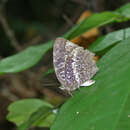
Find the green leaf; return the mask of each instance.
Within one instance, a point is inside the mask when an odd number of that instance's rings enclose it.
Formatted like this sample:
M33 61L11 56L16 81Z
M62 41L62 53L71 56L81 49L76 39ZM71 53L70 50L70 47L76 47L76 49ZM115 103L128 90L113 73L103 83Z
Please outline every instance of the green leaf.
M66 34L65 35L64 37L68 39L73 39L73 38L78 36L85 32L89 31L91 29L96 27L100 27L105 25L110 24L114 22L122 22L126 21L130 19L130 4L127 4L123 6L115 11L111 12L106 12L94 14L90 16L84 20L79 24L78 24L74 27Z
M116 10L116 12L120 13L121 15L125 17L130 18L130 3L127 4Z
M101 54L103 52L108 48L109 48L117 43L118 43L123 40L129 37L130 37L130 28L126 28L128 29L124 29L113 32L106 35L97 39L89 48L89 51L90 49L93 53L94 52L98 54Z
M101 58L98 63L99 71L94 78L96 82L95 84L90 87L84 87L77 91L61 108L51 128L51 130L119 130L118 127L122 130L129 130L130 128L130 118L127 117L130 113L129 97L130 89L130 78L129 80L130 74L130 38L127 39L121 42L114 47ZM121 121L124 120L123 122Z
M27 130L33 126L33 124L37 124L35 122L39 121L39 118L40 120L42 116L42 121L46 121L45 120L50 114L51 112L52 114L52 108L45 106L41 106L37 111L31 114L31 115L26 122L25 122L19 126L19 130ZM45 125L47 124L45 123L44 123Z
M130 120L130 107L129 103L130 99L130 94L129 94L128 98L125 104L124 109L121 114L120 117L119 123L117 125L115 130L124 130L125 127L125 130L129 130L130 128L130 122L129 124Z
M37 46L33 46L28 48L21 52L13 56L11 56L2 60L1 59L0 66L0 74L7 73L13 73L22 71L31 67L35 65L42 57L48 50L52 47L53 41L51 41L47 43L42 45Z
M105 12L101 13L93 14L93 15L88 17L88 18L84 20L79 24L78 24L69 31L65 36L65 38L69 39L73 39L73 38L78 36L85 32L86 32L95 27L99 27L103 26L107 24L109 24L116 21L120 15L116 13L110 12Z
M50 127L52 124L55 118L55 114L54 113L50 113L45 119L44 116L34 123L34 126L43 127Z
M42 126L47 127L51 124L54 119L54 114L52 114L52 110L53 106L50 104L39 99L26 99L18 101L17 101L13 103L8 107L9 113L7 116L7 119L12 122L16 123L16 125L22 128L24 127L25 128L31 127L32 125L35 126Z

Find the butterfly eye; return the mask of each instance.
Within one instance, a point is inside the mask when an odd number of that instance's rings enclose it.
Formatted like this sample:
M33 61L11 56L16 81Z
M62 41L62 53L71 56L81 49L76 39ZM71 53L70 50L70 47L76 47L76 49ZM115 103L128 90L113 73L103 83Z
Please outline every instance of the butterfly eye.
M96 73L98 70L98 66L97 68L96 63L94 60L94 53L91 52L86 49L85 51L84 48L81 47L63 38L57 38L54 43L53 52L53 62L56 75L59 81L62 85L65 91L66 90L67 90L69 94L72 90L73 91L81 86L86 82L86 85L90 85L95 82L91 79Z

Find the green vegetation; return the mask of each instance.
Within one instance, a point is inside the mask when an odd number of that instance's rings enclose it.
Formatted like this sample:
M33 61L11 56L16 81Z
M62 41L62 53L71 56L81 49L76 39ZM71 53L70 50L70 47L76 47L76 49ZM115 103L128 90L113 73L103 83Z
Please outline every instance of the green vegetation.
M129 79L130 75L130 28L125 28L105 35L98 38L89 48L90 50L94 52L98 55L103 55L97 63L99 71L94 78L96 81L96 83L90 87L81 88L81 91L76 91L73 96L69 99L59 108L59 112L55 114L51 111L56 108L50 104L38 99L27 99L19 101L12 103L9 107L9 113L7 117L8 120L14 122L18 126L19 130L26 130L33 126L47 127L51 127L51 130L114 130L130 130L130 117L129 119L130 109L129 101L130 81ZM19 53L13 56L11 56L0 61L0 74L13 73L20 72L25 70L35 65L44 55L48 50L52 49L53 41L48 42L41 45L30 47ZM75 26L68 32L63 36L67 39L72 39L88 31L93 28L105 26L109 24L123 22L130 20L130 3L112 12L106 12L94 14ZM53 72L53 68L48 72Z

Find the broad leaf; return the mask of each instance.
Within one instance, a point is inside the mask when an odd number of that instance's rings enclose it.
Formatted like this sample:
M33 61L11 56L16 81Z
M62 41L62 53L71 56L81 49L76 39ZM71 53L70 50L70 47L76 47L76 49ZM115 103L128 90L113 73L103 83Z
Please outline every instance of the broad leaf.
M78 36L85 32L86 32L95 27L99 27L115 22L121 22L126 21L130 19L130 4L127 4L125 5L113 12L106 12L94 14L91 16L90 16L82 21L80 24L78 24L74 27L66 34L65 33L65 38L69 39L73 39L73 38Z
M90 87L84 87L77 91L61 108L56 118L56 119L51 128L51 130L120 130L118 129L125 130L129 130L130 128L130 120L129 116L130 112L129 98L130 88L130 78L129 80L130 74L130 38L127 39L121 42L114 47L101 58L98 63L99 71L95 77L94 76L94 80L96 80L96 83Z
M109 48L119 42L129 37L130 37L130 28L126 28L128 29L124 29L113 32L99 38L89 47L89 51L90 49L91 51L99 54L103 52L108 48Z
M36 124L34 125L38 124L35 122L39 122L37 121L41 120L42 117L42 122L46 121L48 121L46 119L52 112L52 108L48 107L43 105L44 106L42 106L33 113L31 115L26 122L25 122L19 126L19 130L27 130L33 126L35 126L32 124ZM44 124L45 125L49 125L45 122Z
M116 10L116 12L120 13L121 15L127 18L130 18L130 3L128 4L127 4Z
M34 126L43 127L50 127L52 124L54 120L56 115L53 113L51 111L49 115L48 113L48 115L45 119L45 116L42 117L33 124Z
M6 73L10 73L19 72L29 68L35 65L42 57L52 46L52 42L53 43L51 40L50 42L42 45L37 46L33 46L28 48L21 52L13 56L11 56L0 61L0 74Z
M41 100L37 99L26 99L18 101L17 101L13 103L8 107L9 113L7 116L7 119L12 122L16 123L16 125L22 128L25 127L23 128L28 128L32 126L42 126L46 127L50 126L55 117L53 113L52 115L52 110L53 106L50 104Z
M101 13L93 14L93 15L88 17L88 18L84 20L79 24L78 24L69 31L65 36L65 38L70 39L72 39L80 35L85 32L86 32L95 27L100 27L105 25L108 24L115 22L120 16L121 15L116 13L110 12L105 12Z

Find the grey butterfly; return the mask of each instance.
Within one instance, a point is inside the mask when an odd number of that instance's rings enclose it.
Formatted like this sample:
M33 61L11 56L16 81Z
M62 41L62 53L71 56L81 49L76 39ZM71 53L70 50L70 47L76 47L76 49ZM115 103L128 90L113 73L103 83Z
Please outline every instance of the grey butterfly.
M98 66L97 68L96 63L94 60L94 56L95 54L86 49L75 44L63 38L57 38L54 43L53 52L53 62L56 75L59 81L62 85L61 89L66 91L71 94L75 89L80 88L80 86L89 86L96 82L95 81L90 79L96 74L97 70L98 72Z

